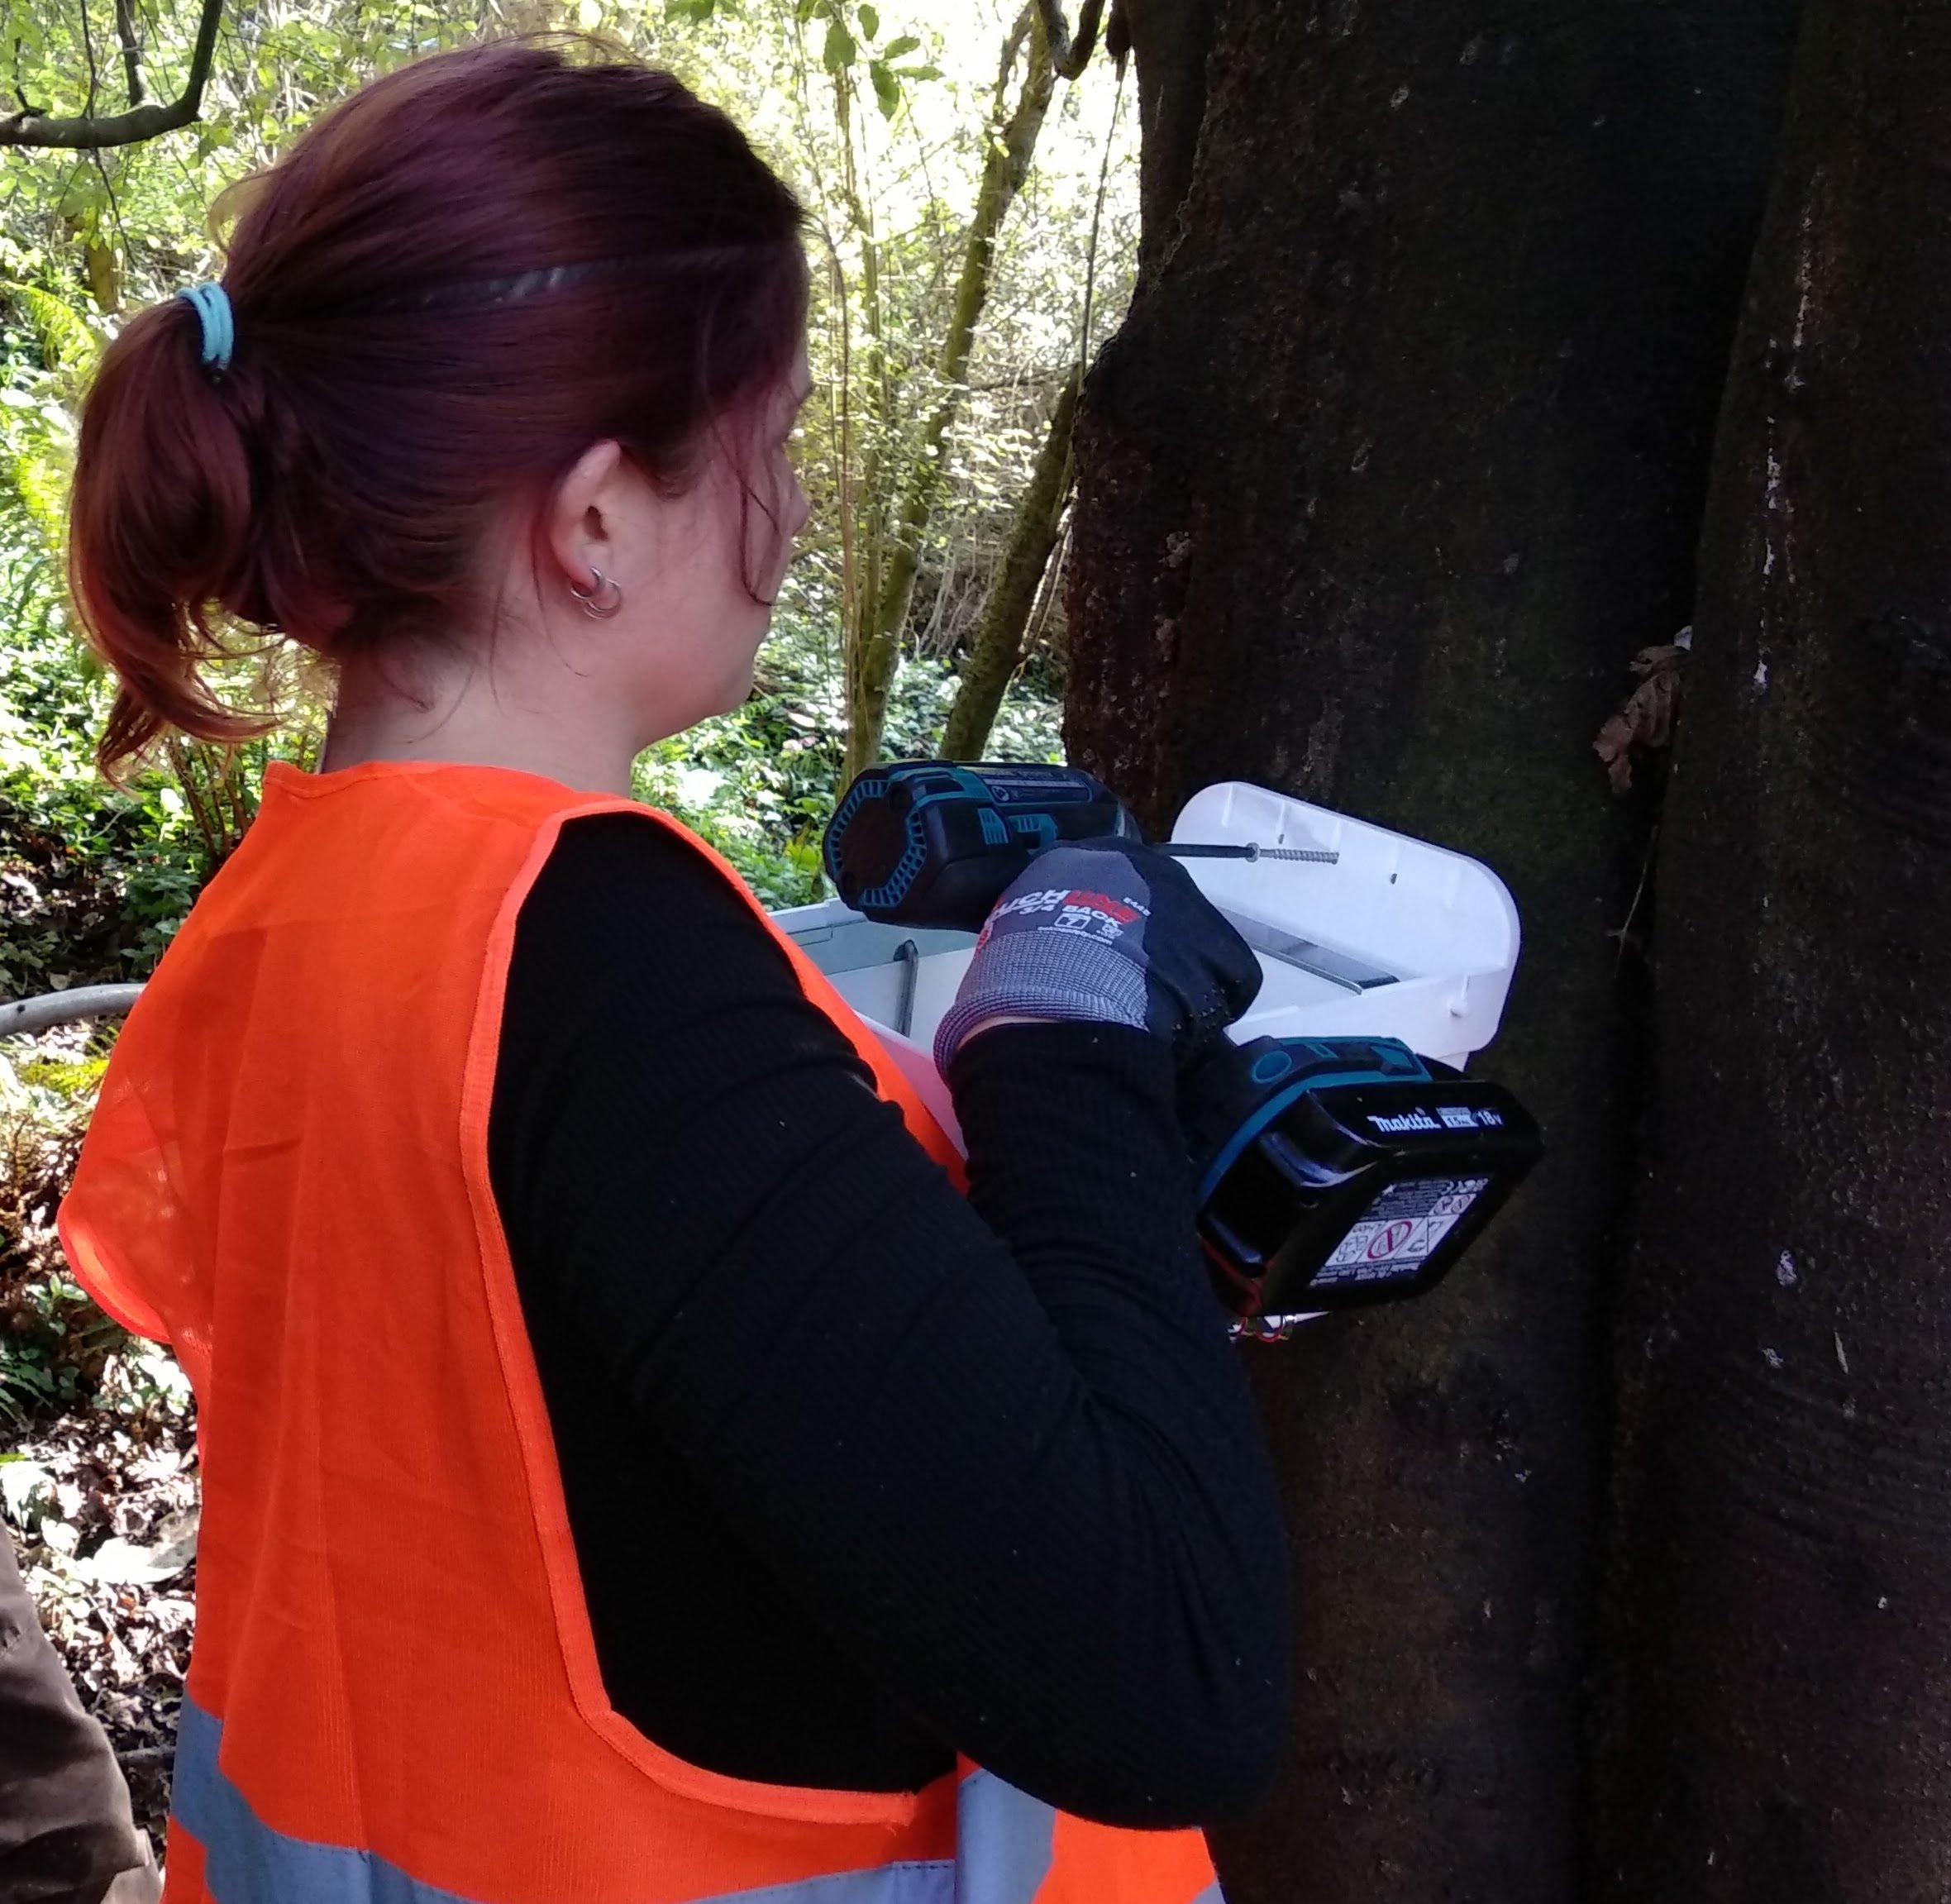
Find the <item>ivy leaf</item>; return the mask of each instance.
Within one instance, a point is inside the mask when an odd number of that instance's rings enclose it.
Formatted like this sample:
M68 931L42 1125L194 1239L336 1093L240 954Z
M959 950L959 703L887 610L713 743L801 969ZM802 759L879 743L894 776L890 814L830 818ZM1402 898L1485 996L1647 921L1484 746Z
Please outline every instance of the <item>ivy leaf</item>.
M830 21L825 38L823 53L823 64L828 74L837 75L853 64L857 50L852 36L841 19L836 17Z
M870 64L870 74L878 104L884 117L891 119L899 109L901 98L901 90L899 80L881 60L875 60Z
M917 50L921 43L914 35L903 35L890 42L883 50L883 58L892 60Z
M877 9L871 4L862 3L859 8L859 21L864 37L871 42L879 36L880 22Z

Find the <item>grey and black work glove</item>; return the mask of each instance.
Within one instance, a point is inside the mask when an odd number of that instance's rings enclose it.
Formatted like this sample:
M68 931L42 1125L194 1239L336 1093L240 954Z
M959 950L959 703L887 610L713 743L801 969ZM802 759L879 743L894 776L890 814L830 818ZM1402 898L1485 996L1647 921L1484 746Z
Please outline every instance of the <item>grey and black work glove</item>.
M1038 853L998 900L985 924L953 1005L941 1021L933 1045L936 1063L944 1072L962 1040L976 1027L995 1019L1078 1020L1125 1024L1166 1038L1182 1058L1245 1012L1258 992L1262 974L1252 952L1176 861L1134 841L1107 838L1053 846Z

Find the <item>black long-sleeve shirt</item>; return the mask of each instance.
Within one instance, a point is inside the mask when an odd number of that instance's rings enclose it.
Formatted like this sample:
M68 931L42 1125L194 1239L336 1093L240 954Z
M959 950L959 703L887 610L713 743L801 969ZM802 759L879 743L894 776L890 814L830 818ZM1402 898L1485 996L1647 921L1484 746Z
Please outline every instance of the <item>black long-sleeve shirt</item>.
M701 855L627 814L571 822L522 909L509 977L490 1128L490 1165L552 1425L601 1668L612 1703L651 1739L699 1765L769 1782L872 1790L917 1789L964 1752L1025 1791L1082 1815L1129 1825L1201 1822L1249 1804L1271 1777L1282 1730L1287 1663L1285 1540L1263 1444L1197 1252L1169 1057L1148 1035L1122 1026L998 1026L966 1044L950 1078L970 1155L966 1200L910 1138L840 1032L804 998L780 948Z

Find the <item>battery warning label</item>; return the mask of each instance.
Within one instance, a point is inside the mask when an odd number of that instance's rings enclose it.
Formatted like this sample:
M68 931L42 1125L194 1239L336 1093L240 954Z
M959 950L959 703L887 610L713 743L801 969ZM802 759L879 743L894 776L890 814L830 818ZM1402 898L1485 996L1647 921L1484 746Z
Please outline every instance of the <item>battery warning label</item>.
M1486 1176L1461 1179L1437 1178L1396 1181L1386 1186L1312 1279L1312 1286L1329 1286L1413 1277L1490 1182Z

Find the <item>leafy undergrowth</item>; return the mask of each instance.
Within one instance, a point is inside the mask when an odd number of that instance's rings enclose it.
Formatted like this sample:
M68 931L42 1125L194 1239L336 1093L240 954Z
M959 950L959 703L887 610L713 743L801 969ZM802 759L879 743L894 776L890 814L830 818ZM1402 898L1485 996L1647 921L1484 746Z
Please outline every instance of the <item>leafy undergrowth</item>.
M131 1338L89 1301L69 1273L54 1230L55 1211L70 1172L103 1066L98 1033L75 1026L0 1044L0 1508L42 1618L87 1706L107 1729L128 1777L138 1820L161 1847L170 1766L192 1625L197 1486L193 1409L186 1383L167 1352Z
M69 1026L36 1038L10 1038L0 1043L0 1429L21 1424L35 1413L76 1405L97 1387L109 1358L129 1339L89 1302L69 1274L55 1234L55 1213L74 1164L105 1059L91 1047L93 1035L87 1026Z

